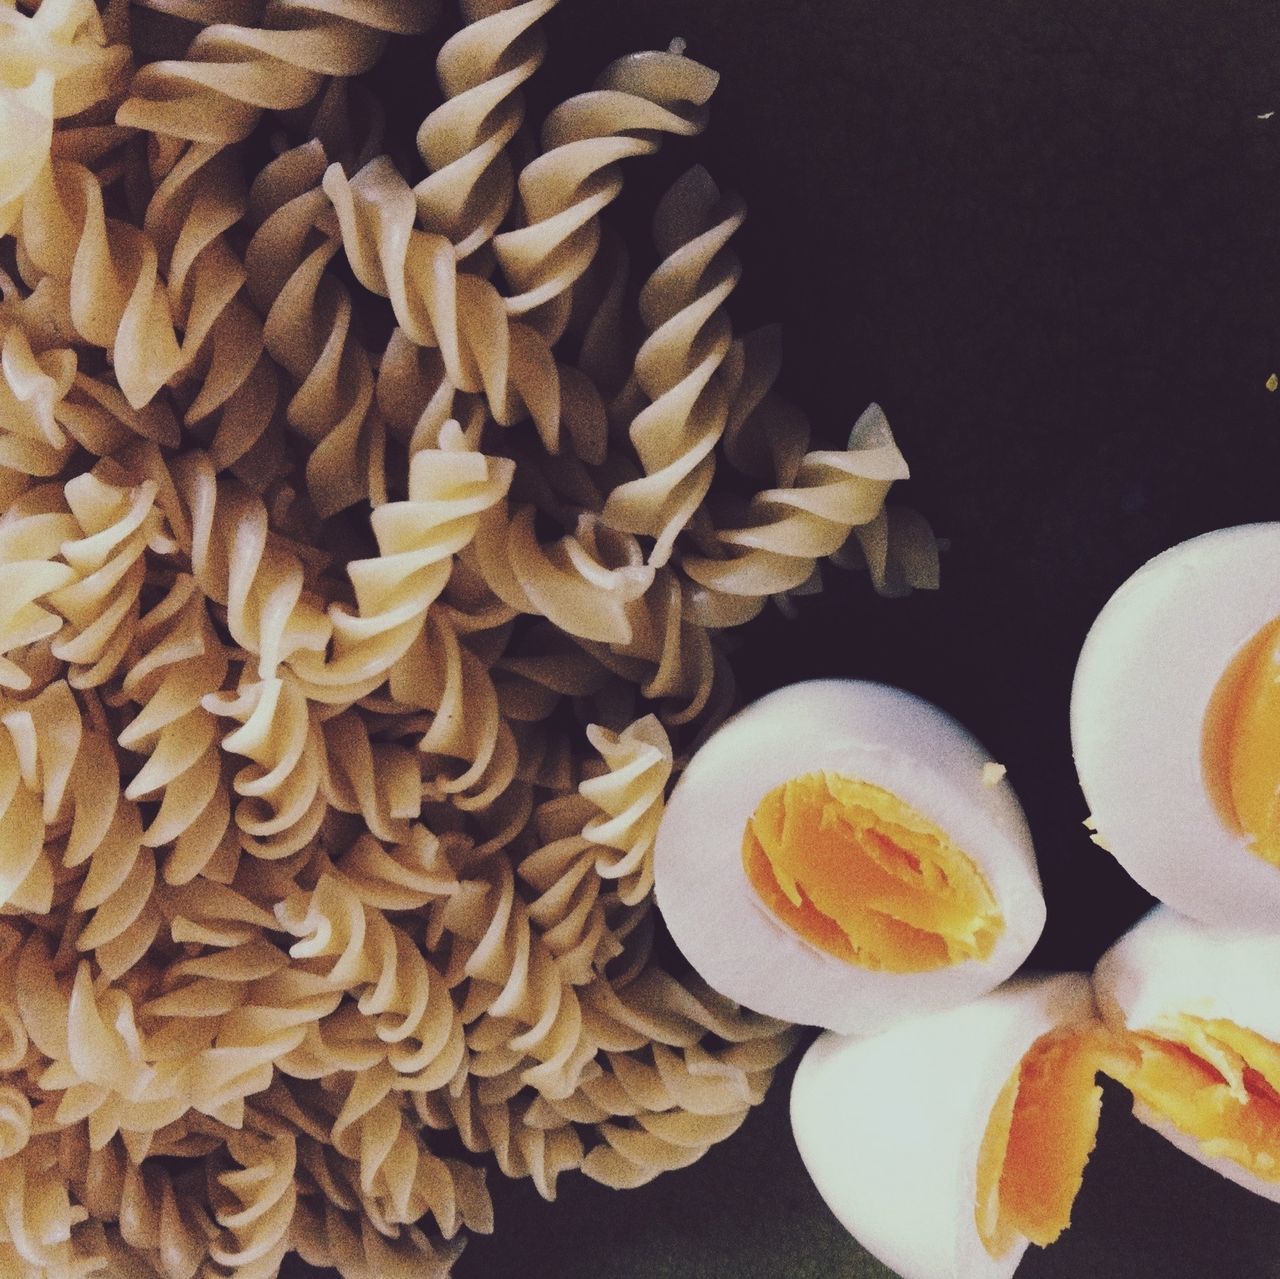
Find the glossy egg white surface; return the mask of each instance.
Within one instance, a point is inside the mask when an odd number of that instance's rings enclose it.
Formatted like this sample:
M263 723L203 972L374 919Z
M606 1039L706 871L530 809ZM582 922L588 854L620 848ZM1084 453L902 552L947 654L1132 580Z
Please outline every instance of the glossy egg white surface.
M1159 1032L1182 1014L1208 1020L1226 1020L1280 1044L1280 934L1240 929L1217 928L1187 919L1168 907L1155 908L1104 954L1095 969L1093 979L1097 1006L1104 1021L1115 1030ZM1135 1116L1167 1138L1175 1147L1231 1180L1275 1202L1280 1202L1280 1181L1262 1181L1233 1160L1208 1153L1199 1142L1139 1102L1134 1103Z
M1280 524L1266 523L1216 531L1180 544L1146 563L1115 592L1088 633L1076 670L1071 701L1071 738L1079 778L1100 842L1147 891L1187 915L1213 923L1280 927L1280 871L1249 850L1245 836L1231 829L1214 804L1204 780L1203 751L1204 720L1214 691L1234 658L1280 611Z
M978 1161L982 1140L999 1094L1035 1041L1051 1031L1092 1022L1095 1012L1088 978L1080 973L1018 978L971 1004L903 1022L876 1036L861 1038L824 1034L810 1048L797 1071L791 1098L792 1126L805 1166L832 1212L866 1249L905 1279L1009 1279L1027 1249L1023 1239L999 1259L989 1255L979 1238L975 1218Z
M845 1032L870 1033L905 1017L966 1002L998 986L1020 966L1042 931L1045 911L1031 840L1019 802L1007 780L992 778L990 754L953 718L919 698L888 686L858 681L824 680L792 685L762 698L722 726L692 758L670 800L655 845L656 898L675 943L706 981L724 995L764 1014ZM982 871L1004 918L1004 929L989 956L924 973L898 974L861 968L817 949L775 916L760 899L742 868L742 843L749 820L764 796L788 779L824 770L887 789L943 831Z

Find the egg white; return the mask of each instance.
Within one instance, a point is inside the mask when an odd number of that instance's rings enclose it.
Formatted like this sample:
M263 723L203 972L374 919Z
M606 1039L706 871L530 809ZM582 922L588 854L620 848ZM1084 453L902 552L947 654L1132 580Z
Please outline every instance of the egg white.
M988 752L952 718L923 700L888 686L856 681L824 680L793 685L766 696L731 719L695 754L669 801L655 844L655 875L658 906L679 949L707 982L725 996L765 1014L845 1032L870 1033L906 1016L966 1002L998 986L1022 964L1043 929L1045 909L1029 831L1013 790L1003 778L992 785ZM748 821L765 795L789 779L822 770L869 782L894 794L946 833L982 870L1004 920L1004 929L986 960L972 959L930 972L902 974L868 971L819 950L778 919L759 898L742 867L742 844Z
M1156 907L1103 955L1093 974L1096 1001L1102 1019L1115 1030L1159 1033L1181 1014L1208 1020L1225 1020L1280 1044L1280 935L1249 930L1216 928L1186 918L1167 907ZM1206 1152L1199 1142L1138 1101L1133 1113L1142 1122L1160 1133L1179 1149L1230 1180L1272 1201L1280 1202L1280 1182L1263 1180L1232 1160Z
M1280 523L1243 526L1206 534L1172 548L1147 563L1120 587L1098 616L1085 641L1075 675L1071 704L1071 734L1077 772L1101 842L1142 887L1185 914L1209 923L1280 926L1280 870L1248 850L1246 837L1232 830L1218 812L1205 785L1202 751L1205 715L1214 691L1233 659L1280 611Z
M791 1098L792 1127L804 1163L829 1208L864 1247L905 1279L1009 1279L1029 1245L1021 1239L1001 1258L992 1258L983 1245L975 1221L979 1151L993 1107L1027 1051L1045 1033L1093 1021L1095 1014L1088 976L1073 973L1019 978L969 1005L906 1021L867 1039L824 1033L807 1052L796 1075Z

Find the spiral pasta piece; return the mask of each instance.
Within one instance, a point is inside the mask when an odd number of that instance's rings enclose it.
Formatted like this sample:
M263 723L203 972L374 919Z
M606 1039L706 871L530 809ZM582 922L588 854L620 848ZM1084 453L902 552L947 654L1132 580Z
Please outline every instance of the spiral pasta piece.
M390 34L415 34L429 29L436 7L421 0L348 0L340 5L328 0L269 0L257 26L225 21L200 28L182 58L152 62L135 72L128 98L117 111L118 123L162 136L225 147L246 137L263 111L280 111L303 106L316 96L327 77L352 77L371 69Z
M537 931L531 926L526 907L517 895L512 871L505 861L498 860L464 885L443 910L447 928L469 943L454 958L471 982L462 1016L468 1021L467 1043L472 1053L471 1071L483 1078L519 1069L520 1080L541 1092L562 1096L572 1091L596 1051L595 1043L583 1033L584 1022L576 993Z
M620 191L619 159L653 152L662 133L692 134L703 126L699 108L709 97L717 78L700 65L676 55L646 54L613 65L602 78L603 88L571 100L551 116L543 135L550 148L535 178L522 177L521 196L531 225L494 239L495 250L507 274L524 292L505 301L488 279L457 270L454 248L448 238L415 228L416 204L411 188L388 161L378 159L350 178L336 165L326 172L323 185L337 212L348 262L363 287L390 299L397 322L411 342L439 348L449 379L461 391L484 391L494 419L505 425L529 416L549 451L558 449L561 414L561 377L544 332L515 318L564 293L590 262L598 237L596 214Z
M417 1224L430 1217L445 1240L454 1238L463 1227L484 1230L492 1227L492 1207L480 1171L457 1159L444 1159L432 1153L404 1103L369 1076L359 1076L331 1130L334 1149L358 1167L358 1194L374 1222L385 1227Z
M188 884L200 874L224 883L232 877L240 851L231 832L231 803L218 736L218 720L202 699L221 690L231 669L228 654L215 632L193 576L179 573L168 593L137 623L131 662L120 692L139 709L117 736L121 748L147 757L124 791L128 799L159 804L142 837L148 847L165 850L162 873L165 883Z
M76 574L74 581L49 591L44 598L66 621L51 646L52 655L68 664L68 680L75 688L97 687L116 674L130 645L140 612L141 593L147 570L147 552L167 553L176 549L156 502L158 487L153 481L117 484L92 472L76 476L63 487L64 500L74 520L77 535L63 542L59 552Z
M324 780L327 766L323 734L306 696L293 679L286 676L240 684L234 693L208 693L200 703L205 710L239 725L222 737L222 750L246 757L250 761L234 775L232 786L239 798L233 813L242 848L256 856L273 860L287 857L305 847L317 833L326 811Z
M547 43L536 25L559 0L464 0L462 7L467 24L443 45L437 60L437 75L445 101L425 118L417 133L417 149L429 173L413 187L421 228L450 239L460 260L465 260L489 242L509 212L516 191L513 165L507 149L525 120L521 88L543 62Z
M714 73L676 52L635 54L609 65L593 91L571 98L551 113L542 130L544 154L530 163L520 175L519 188L526 226L499 235L494 242L497 258L515 292L505 303L511 315L527 314L564 295L593 261L600 240L599 213L621 192L620 160L653 153L663 132L686 136L699 133L706 123L704 109L719 80Z
M676 539L709 490L715 465L714 450L729 421L730 394L719 371L732 343L732 330L723 306L741 275L740 263L725 245L745 216L740 200L724 201L707 171L697 168L685 175L665 196L655 218L656 242L663 261L640 292L640 312L649 335L636 356L633 394L647 401L633 415L628 431L644 475L619 485L609 495L601 518L615 527L656 539L648 561L659 566L669 559Z
M894 480L907 478L907 469L881 409L873 405L857 421L846 451L812 451L803 457L791 486L762 491L752 499L741 527L715 530L713 536L718 555L685 555L680 566L694 581L713 592L749 598L761 598L795 589L810 579L817 560L838 551L856 527L872 522Z
M154 242L139 228L107 214L102 188L93 173L82 163L57 158L43 168L24 198L19 241L33 269L63 291L66 312L80 338L111 353L120 388L135 410L150 402L184 361L184 353L177 333Z
M300 1256L311 1265L333 1267L346 1279L446 1279L462 1247L462 1239L443 1245L433 1241L421 1230L410 1227L389 1236L379 1231L364 1217L357 1223L328 1204L319 1212L303 1202L299 1209L293 1242Z
M20 11L13 0L0 7L0 117L5 126L0 132L0 235L8 235L20 216L23 197L49 160L55 121L79 115L110 96L130 58L126 44L110 43L104 22L92 0L44 0L29 13Z
M411 459L406 500L384 503L369 517L379 551L378 557L353 561L346 567L355 595L355 610L331 608L332 638L324 661L299 659L299 675L312 689L358 687L366 691L390 672L391 695L406 706L415 704L415 693L394 667L421 633L424 617L449 580L455 558L475 537L484 513L503 500L515 469L507 459L490 458L469 449L456 422L442 430L438 448L420 451Z
M602 812L583 827L583 836L613 853L611 857L602 853L595 866L604 879L619 880L619 897L625 905L635 906L647 897L653 885L653 847L665 803L665 787L673 769L673 754L668 736L655 716L647 716L615 734L597 724L587 727L588 739L604 759L608 772L582 782L578 790Z
M298 939L289 950L292 957L321 961L326 982L356 993L358 1005L395 1076L395 1087L425 1090L449 1080L463 1057L463 1031L442 977L423 956L411 937L378 911L367 908L352 887L332 871L324 871L311 894L296 895L276 908L281 924Z
M108 1265L122 1253L130 1262L145 1261L160 1279L195 1279L207 1257L215 1227L197 1197L202 1179L191 1169L177 1178L156 1164L141 1166L130 1159L117 1138L99 1149L90 1148L84 1124L65 1130L60 1139L60 1170L78 1200L96 1221L116 1223L120 1247L107 1250Z
M100 1269L100 1262L82 1226L88 1215L83 1207L72 1202L58 1166L57 1138L42 1136L12 1158L0 1160L0 1196L5 1206L0 1218L0 1260L7 1273L35 1279L80 1279Z
M55 477L67 463L76 444L59 419L62 405L74 383L77 365L75 352L65 347L42 350L22 323L20 305L15 299L0 302L0 500L7 506L37 479Z
M354 332L352 295L327 267L342 245L339 236L328 227L329 201L320 186L327 162L323 144L315 140L281 155L260 173L250 194L257 227L245 255L251 295L264 318L263 341L272 358L290 375L297 387L285 410L289 426L314 447L305 465L309 492L320 514L329 515L370 494L380 482L373 476L381 427L374 396L374 378L370 356Z
M210 1258L239 1279L269 1279L276 1274L289 1247L297 1196L295 1178L297 1141L289 1134L262 1136L246 1132L230 1134L227 1139L227 1151L238 1166L218 1172L211 1187L215 1219L223 1230L210 1249Z
M238 472L257 487L264 487L280 467L279 442L271 435L277 398L277 377L265 354L260 322L240 297L247 273L225 234L245 215L246 202L232 156L209 143L190 146L162 173L163 160L155 166L156 187L143 220L143 228L157 248L175 326L182 332L182 359L173 373L188 401L183 422L198 438L208 437L211 456L219 469L238 464Z

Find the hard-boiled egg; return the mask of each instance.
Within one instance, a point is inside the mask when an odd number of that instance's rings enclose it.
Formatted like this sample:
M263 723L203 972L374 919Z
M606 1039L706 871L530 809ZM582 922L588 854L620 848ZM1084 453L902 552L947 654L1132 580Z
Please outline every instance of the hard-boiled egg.
M805 1165L832 1212L865 1247L905 1279L1008 1279L1030 1243L1049 1244L1065 1229L1096 1136L1102 1095L1094 1079L1109 1048L1096 1018L1088 977L1078 973L1017 979L969 1005L901 1023L869 1039L825 1034L809 1049L796 1075L791 1102L793 1129Z
M953 718L901 690L864 682L831 680L792 685L763 698L722 726L695 755L675 789L658 832L655 852L656 898L674 940L705 980L727 997L767 1015L864 1034L910 1014L965 1002L997 986L1021 964L1041 932L1045 914L1030 836L1014 792L981 746Z
M1080 657L1071 698L1071 732L1076 765L1098 839L1143 887L1186 915L1213 923L1280 924L1280 523L1226 529L1196 538L1155 557L1120 587L1094 623Z
M1116 1075L1134 1095L1134 1114L1192 1157L1266 1198L1280 1202L1280 964L1280 934L1221 929L1190 921L1164 906L1153 911L1105 954L1094 972L1098 1008L1107 1024L1130 1044L1130 1059Z

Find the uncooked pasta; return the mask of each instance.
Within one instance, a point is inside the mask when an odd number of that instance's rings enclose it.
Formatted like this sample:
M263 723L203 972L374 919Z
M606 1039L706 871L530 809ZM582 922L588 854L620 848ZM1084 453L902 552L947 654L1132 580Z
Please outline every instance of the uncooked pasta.
M878 408L815 439L804 415L777 393L778 335L733 329L741 203L695 167L652 204L656 268L635 281L611 205L652 154L701 133L718 77L675 46L622 59L566 89L544 121L530 120L524 89L543 69L552 0L270 0L266 5L170 0L0 0L0 834L0 1273L20 1278L273 1279L290 1252L351 1279L447 1275L469 1232L497 1229L486 1177L529 1178L547 1199L574 1172L621 1189L690 1163L740 1126L794 1042L791 1027L739 1008L662 960L651 859L667 793L694 747L734 706L725 633L822 585L820 561L861 568L884 594L934 583L937 548L922 517L884 502L906 465ZM401 38L434 41L438 91L407 148L387 125L380 58Z

